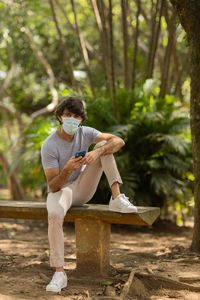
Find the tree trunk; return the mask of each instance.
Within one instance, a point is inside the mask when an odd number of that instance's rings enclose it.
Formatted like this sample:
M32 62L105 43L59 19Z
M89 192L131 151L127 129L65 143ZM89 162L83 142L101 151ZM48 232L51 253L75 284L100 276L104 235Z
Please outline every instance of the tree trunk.
M150 46L148 62L147 74L147 78L152 78L153 76L154 64L156 52L158 44L159 35L160 29L160 25L163 8L164 2L166 0L157 0L155 13L153 17L152 30L151 38L150 42ZM158 22L156 22L157 16L159 16ZM152 12L153 10L153 0L152 1Z
M128 88L129 86L129 72L128 55L128 38L127 21L127 0L121 0L121 5L122 17L121 15L122 23L123 41L123 56L124 64L123 62L124 76L124 84L125 88Z
M190 106L191 116L191 129L192 137L193 153L194 169L195 181L194 194L195 202L194 219L195 223L194 224L194 228L192 244L192 249L200 251L200 166L200 124L200 87L199 83L200 65L200 45L199 32L198 33L198 37L193 38L191 42L191 101ZM199 31L200 21L197 28L194 28Z
M108 87L111 94L112 87L111 82L111 76L110 59L110 55L109 50L110 52L109 41L109 31L108 33L109 28L106 12L104 0L97 0L97 4L99 15L101 22L101 31L102 43L103 43L102 47L105 65L106 75L108 83Z
M97 20L98 26L101 34L102 42L102 47L104 59L106 73L108 82L109 90L112 100L113 108L115 117L119 120L119 115L117 103L116 98L115 83L114 62L114 56L113 35L112 13L112 2L113 1L109 0L109 9L108 20L107 18L106 9L105 5L104 0L97 0L97 4L96 8L94 5L95 1L93 0L92 0L93 6L95 9L96 13L98 13L99 18ZM98 7L98 11L97 12L97 7Z
M76 10L74 2L74 0L71 0L71 4L74 15L75 21L76 32L78 37L80 48L85 66L86 72L87 72L88 80L89 85L94 97L94 91L92 83L91 75L89 67L89 59L87 50L86 46L85 41L83 38L83 35L81 33L79 23L77 17Z
M75 89L80 90L80 89L77 83L73 73L73 67L71 62L69 53L68 49L66 45L66 40L65 42L60 28L58 23L54 7L53 1L51 0L49 0L49 2L51 9L53 18L58 34L62 50L64 58L64 62L66 67L68 71L71 82L72 85Z
M160 95L158 95L162 98L164 98L167 91L168 83L168 78L170 66L171 59L171 55L173 50L175 37L176 29L175 21L176 17L176 13L175 10L173 10L172 15L169 22L168 23L168 42L165 53L162 67L161 84L160 91Z
M113 33L113 27L112 8L112 0L109 0L109 50L110 74L110 91L112 99L113 105L114 114L117 120L119 120L119 114L117 102L116 96L115 81L114 61L114 52Z
M103 64L105 72L105 75L106 85L108 89L109 82L109 78L108 61L108 56L107 58L108 52L108 45L107 32L105 24L105 19L102 12L101 2L98 1L96 4L96 0L91 0L91 4L94 12L98 28L100 35L101 44L101 48Z
M194 215L194 224L193 237L191 246L192 250L200 253L200 86L199 82L200 66L200 37L199 33L200 23L199 13L200 9L200 4L199 0L194 1L188 0L183 1L175 0L170 0L176 10L181 22L181 23L187 34L188 40L190 46L191 60L190 66L191 76L191 97L190 110L191 124L192 144L193 152L194 174L195 178L194 189L194 198L195 202Z
M1 150L0 153L0 163L2 166L6 174L7 174L8 188L11 194L13 200L25 200L26 196L23 188L19 182L15 174L15 173L10 174L10 167L8 162L3 152Z
M174 94L178 96L181 100L182 101L183 101L182 86L183 76L186 71L188 71L189 64L190 58L190 56L189 51L185 56L184 60L183 58L183 63L180 69L175 83Z
M136 66L137 52L138 48L138 44L139 28L139 18L141 7L141 1L139 0L137 0L137 8L136 23L136 27L134 41L134 50L133 55L132 72L132 77L131 88L134 89L135 85Z
M80 35L81 37L84 41L87 49L90 53L91 57L95 58L100 64L102 63L99 58L98 53L96 53L94 49L90 43L88 41L82 34L80 31ZM58 7L65 18L72 31L76 31L76 27L71 23L66 12L63 7L59 1L60 0L55 0L55 2Z
M175 81L176 82L177 79L179 75L179 71L180 67L179 63L179 59L177 55L177 46L176 39L175 39L173 44L172 57L173 67L172 65L169 77L169 82L167 90L167 94L175 94L172 92L172 88ZM182 100L182 95L181 97L179 92L179 95L177 95L179 98L181 102Z

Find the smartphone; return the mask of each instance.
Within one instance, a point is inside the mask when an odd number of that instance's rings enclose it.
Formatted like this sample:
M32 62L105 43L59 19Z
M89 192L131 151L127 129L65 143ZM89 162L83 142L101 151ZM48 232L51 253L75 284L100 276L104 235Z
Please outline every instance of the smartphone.
M86 153L86 151L82 150L84 151L79 151L75 153L75 158L77 158L81 156L84 157Z

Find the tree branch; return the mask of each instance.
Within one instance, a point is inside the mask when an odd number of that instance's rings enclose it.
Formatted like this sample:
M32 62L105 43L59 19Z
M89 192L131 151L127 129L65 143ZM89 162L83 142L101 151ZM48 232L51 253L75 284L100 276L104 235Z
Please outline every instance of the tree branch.
M0 109L10 114L14 117L19 121L20 124L21 122L21 117L17 110L15 108L8 105L2 102L0 102Z
M10 167L8 162L4 154L4 152L0 150L0 163L2 166L7 175L8 181L9 190L10 190L13 200L24 200L26 197L25 192L23 188L19 182L17 177L15 174L15 173L10 174Z
M80 31L80 35L83 40L84 40L85 44L85 45L87 49L90 53L92 57L96 59L99 63L102 63L100 59L99 58L98 54L97 54L92 46L82 34ZM61 12L64 16L71 28L71 30L76 31L76 27L71 23L66 12L63 7L60 3L59 0L55 0L56 4L60 10Z
M13 52L9 45L7 41L7 49L8 55L10 59L11 63L11 67L5 80L0 89L0 109L2 109L4 113L5 122L7 123L7 127L9 139L11 137L10 132L9 123L6 121L8 121L7 117L7 113L9 113L14 116L17 119L18 123L20 132L21 131L23 127L21 117L19 113L18 113L16 109L4 103L3 100L4 95L10 84L14 76L16 68L16 63L14 57Z
M87 50L85 42L81 33L80 27L77 16L74 0L71 0L71 4L75 20L75 22L76 32L78 37L80 49L83 59L88 78L88 82L91 90L94 96L94 90L92 82L92 77L89 66L89 59Z
M7 49L11 62L11 66L10 71L9 71L7 76L1 88L0 89L0 100L2 100L4 94L14 76L16 68L16 62L15 62L13 54L9 46L10 45L7 45Z
M31 117L31 122L32 124L33 120L37 118L42 115L47 114L53 111L57 105L58 103L58 94L56 89L55 88L55 78L54 73L50 65L47 61L43 53L36 45L34 41L34 39L30 31L27 27L23 27L24 31L28 38L31 46L34 52L38 58L45 69L47 74L49 78L49 88L51 92L52 96L52 101L48 106L37 111L31 114L30 119Z
M105 75L106 82L109 82L109 66L107 52L108 54L108 46L107 48L108 42L107 35L107 31L105 31L106 27L104 24L105 18L104 18L102 13L101 2L99 4L99 1L97 0L98 2L97 4L96 0L90 0L92 8L93 9L96 21L100 36L101 45L103 68Z
M74 88L79 90L79 88L76 80L73 73L73 67L71 62L70 57L67 46L66 45L66 41L64 41L64 38L60 28L58 22L56 14L54 7L53 1L52 0L48 0L51 8L52 14L52 15L56 28L59 38L63 54L64 58L64 62L69 74L72 85Z

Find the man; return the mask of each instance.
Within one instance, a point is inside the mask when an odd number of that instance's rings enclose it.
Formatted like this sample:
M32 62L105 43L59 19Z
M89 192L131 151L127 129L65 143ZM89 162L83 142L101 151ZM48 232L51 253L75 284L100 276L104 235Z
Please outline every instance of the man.
M120 187L122 181L116 165L113 153L117 152L125 144L122 139L112 134L107 133L103 133L93 128L85 126L80 126L87 117L82 101L78 98L74 97L70 97L59 104L55 112L55 114L61 126L58 130L49 136L44 142L41 149L42 162L48 185L47 209L48 213L48 235L50 247L50 266L55 267L56 270L51 281L46 287L46 291L60 292L62 288L67 287L67 276L64 270L64 250L63 221L66 214L71 206L79 206L88 202L93 196L96 190L103 171L105 172L112 194L109 204L109 209L118 212L125 213L136 212L137 208L131 203L125 195L120 193ZM75 158L75 153L79 151L87 151L84 157ZM96 144L92 151L87 152L89 147L92 143Z

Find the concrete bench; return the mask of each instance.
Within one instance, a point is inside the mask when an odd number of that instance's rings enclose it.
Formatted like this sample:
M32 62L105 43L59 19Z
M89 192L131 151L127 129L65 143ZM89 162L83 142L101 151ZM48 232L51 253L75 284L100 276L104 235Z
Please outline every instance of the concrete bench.
M66 222L75 222L76 244L76 270L80 273L91 273L98 275L107 273L110 267L110 240L111 224L125 224L150 226L157 219L160 213L160 208L156 207L138 207L138 213L133 213L125 214L109 211L108 206L106 205L90 204L85 204L84 206L76 207L72 207L67 213L64 220ZM46 203L44 202L20 201L0 200L0 218L28 219L41 220L47 220L47 216Z

